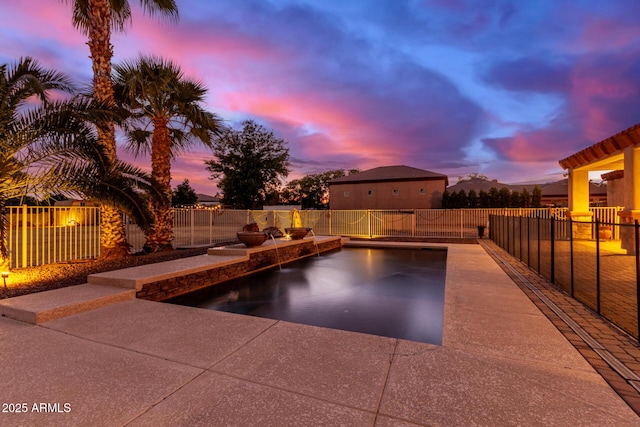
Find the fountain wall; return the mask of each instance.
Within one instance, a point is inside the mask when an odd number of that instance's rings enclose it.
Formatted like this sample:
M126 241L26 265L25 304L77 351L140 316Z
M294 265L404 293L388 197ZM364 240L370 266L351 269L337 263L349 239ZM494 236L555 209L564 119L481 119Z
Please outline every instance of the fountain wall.
M256 272L272 268L276 268L280 265L310 256L316 256L320 253L337 249L342 246L342 239L338 237L322 238L315 240L310 238L294 241L279 241L275 244L267 245L254 248L245 248L241 245L209 249L209 256L214 257L218 255L239 255L238 260L233 262L225 262L204 271L182 275L145 284L136 293L137 298L155 301L161 301L221 283Z

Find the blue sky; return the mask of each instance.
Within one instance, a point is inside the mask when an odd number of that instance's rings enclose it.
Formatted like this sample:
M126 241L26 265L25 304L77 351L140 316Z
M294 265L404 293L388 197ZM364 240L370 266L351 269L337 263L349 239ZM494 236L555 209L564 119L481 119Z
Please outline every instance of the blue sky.
M640 25L640 2L632 0L599 1L578 0L177 0L180 18L176 24L141 15L137 1L130 2L134 8L133 22L126 34L114 35L114 63L135 58L139 54L156 54L178 62L188 76L203 81L209 89L206 107L234 125L250 117L288 141L292 162L291 179L330 169L368 168L402 164L447 174L454 183L458 176L477 172L506 183L554 181L563 177L558 160L640 122ZM42 64L68 73L80 84L90 84L91 70L85 38L71 26L71 5L56 0L0 1L0 63L12 62L25 55L37 58ZM216 193L215 183L209 180L203 161L212 155L201 147L175 160L173 168L174 186L187 177L198 192ZM145 168L149 159L135 159L122 150L121 156Z

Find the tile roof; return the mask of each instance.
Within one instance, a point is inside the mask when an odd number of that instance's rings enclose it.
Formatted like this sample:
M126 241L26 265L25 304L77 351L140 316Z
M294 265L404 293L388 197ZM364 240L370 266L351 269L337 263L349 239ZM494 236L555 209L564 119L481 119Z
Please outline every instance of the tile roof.
M621 151L625 148L631 146L636 146L640 145L640 124L637 124L617 134L607 138L568 157L559 161L560 166L564 169L575 168L589 163L598 160L602 159Z
M447 175L437 173L407 166L401 165L397 166L386 166L374 168L331 180L329 184L366 182L393 181L422 180L445 179L445 186L448 182Z

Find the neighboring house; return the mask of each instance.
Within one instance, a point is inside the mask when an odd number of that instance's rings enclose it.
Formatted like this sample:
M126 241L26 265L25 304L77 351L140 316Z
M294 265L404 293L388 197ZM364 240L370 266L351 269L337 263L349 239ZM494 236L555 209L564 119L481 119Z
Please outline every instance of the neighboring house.
M199 193L195 194L198 198L198 200L197 205L202 206L216 206L220 205L220 201L217 197Z
M443 194L448 184L448 179L446 175L402 165L380 167L356 173L329 181L330 203L331 210L382 209L423 209L440 208Z
M97 206L97 204L93 202L85 200L65 199L67 200L62 200L54 202L54 206L58 206L62 207L63 206L84 207L93 207Z
M497 180L490 180L479 178L474 177L469 179L464 179L460 181L454 185L448 187L446 191L450 194L457 193L461 190L464 190L467 196L471 190L475 190L476 196L482 191L489 193L490 189L495 187L498 191L499 190L504 187L506 187L513 191L510 185L498 182Z
M568 179L564 179L559 181L544 185L539 185L542 191L542 197L541 204L545 207L549 206L562 207L568 206ZM589 206L607 206L607 185L589 182Z

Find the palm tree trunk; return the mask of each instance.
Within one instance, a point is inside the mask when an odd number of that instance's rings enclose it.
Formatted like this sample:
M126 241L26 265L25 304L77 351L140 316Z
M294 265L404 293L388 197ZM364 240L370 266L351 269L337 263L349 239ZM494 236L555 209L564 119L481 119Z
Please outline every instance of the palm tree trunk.
M171 189L170 185L171 177L170 171L171 157L171 140L168 129L168 121L165 119L153 119L154 129L152 139L151 159L152 167L152 176L159 185L164 201L159 197L153 195L150 199L150 206L154 221L154 225L153 232L146 236L145 250L154 252L161 251L172 250L173 230L173 221L171 207Z
M9 250L7 243L7 237L10 231L9 226L8 214L6 206L6 202L4 199L0 199L0 271L8 271L10 266Z
M95 96L100 101L114 103L114 95L111 77L111 59L113 55L113 49L110 41L111 31L111 5L109 0L88 0L89 29L88 42L94 77L93 82ZM129 246L126 241L126 234L121 213L112 206L101 205L101 258L121 257L129 254ZM111 122L106 130L98 129L98 140L105 148L111 160L116 162L117 158L114 126Z
M126 242L126 236L122 214L119 210L110 206L100 205L100 216L101 220L100 224L100 235L101 251L100 258L115 258L124 256L129 254L131 245Z

